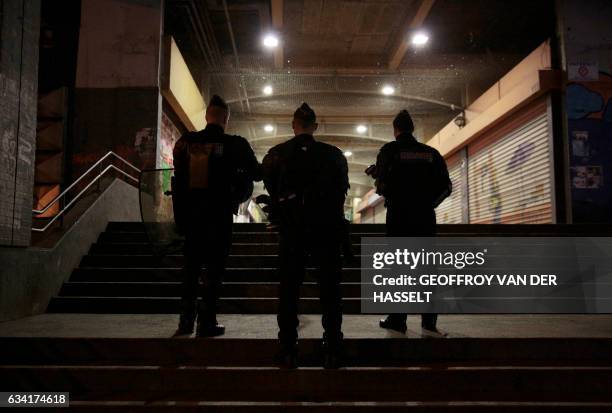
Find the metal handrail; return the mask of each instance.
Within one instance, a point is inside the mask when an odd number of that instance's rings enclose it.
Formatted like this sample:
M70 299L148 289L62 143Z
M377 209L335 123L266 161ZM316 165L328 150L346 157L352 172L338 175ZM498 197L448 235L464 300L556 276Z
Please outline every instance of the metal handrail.
M63 191L58 195L51 201L41 210L37 210L33 209L32 214L39 215L45 212L60 199L77 184L96 167L103 161L110 156L114 156L133 169L140 174L140 169L136 167L128 161L123 158L112 151L110 151L102 157L95 163L76 180ZM101 176L99 175L96 179L97 179ZM120 171L119 169L115 168L116 169Z
M73 204L94 184L110 170L114 170L128 178L138 183L139 179L133 176L111 164L109 165L101 172L55 215L51 220L47 222L45 226L41 228L32 228L32 231L39 232L43 232L47 229ZM46 211L54 204L87 175L106 158L113 155L139 173L142 171L120 156L111 151L110 151L93 165L74 182L41 210L33 210L32 212L37 215L44 213Z

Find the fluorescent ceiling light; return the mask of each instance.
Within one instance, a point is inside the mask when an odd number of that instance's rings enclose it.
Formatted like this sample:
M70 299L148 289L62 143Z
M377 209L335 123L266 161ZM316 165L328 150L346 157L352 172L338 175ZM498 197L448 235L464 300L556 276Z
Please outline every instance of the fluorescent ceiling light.
M273 93L273 89L272 86L268 85L265 85L262 90L265 96L266 95L271 95Z
M424 46L429 41L429 37L426 33L422 32L418 32L413 35L411 39L411 43L415 46Z
M357 125L356 130L358 133L362 134L366 132L367 130L367 126L360 124L361 125Z
M352 152L347 150L347 151L344 152L344 156L347 157L353 156L352 155L353 153Z
M385 85L381 90L381 92L385 95L391 95L395 93L395 88L389 85Z
M269 49L275 48L279 45L279 40L277 36L273 34L267 34L263 39L263 45L267 48L271 48Z
M266 124L264 127L264 130L267 132L273 132L274 130L274 126L270 124Z

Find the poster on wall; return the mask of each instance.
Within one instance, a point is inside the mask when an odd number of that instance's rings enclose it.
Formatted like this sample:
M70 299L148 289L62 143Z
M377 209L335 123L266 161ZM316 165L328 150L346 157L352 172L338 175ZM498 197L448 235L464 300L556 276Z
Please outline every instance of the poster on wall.
M603 185L603 181L602 166L591 166L577 166L571 168L572 174L572 187L579 189L597 189Z

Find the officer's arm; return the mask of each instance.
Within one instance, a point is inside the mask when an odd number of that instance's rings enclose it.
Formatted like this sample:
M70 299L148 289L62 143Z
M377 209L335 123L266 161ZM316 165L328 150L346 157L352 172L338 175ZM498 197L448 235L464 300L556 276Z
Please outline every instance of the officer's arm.
M340 188L342 188L339 199L339 204L340 210L344 210L344 204L346 197L348 191L350 187L349 177L348 176L348 163L346 158L343 153L339 150L339 180Z
M278 177L279 173L278 166L278 154L273 151L269 151L263 159L262 164L262 176L266 190L267 190L273 200L277 200L278 192L277 190L278 186Z
M178 228L179 232L184 230L185 226L186 212L186 192L188 184L188 146L186 141L182 136L176 143L173 149L174 177L172 181L172 194L173 210L176 224Z
M450 179L446 163L443 157L437 152L435 153L436 171L438 172L436 185L437 184L436 198L434 200L434 208L444 201L452 192L452 182Z
M262 168L257 159L252 148L247 140L243 138L242 141L244 147L242 151L242 166L252 179L252 180L257 182L262 180Z
M376 171L375 178L376 193L380 195L384 195L386 175L387 175L388 163L388 157L384 146L378 153L376 162L375 171Z
M184 137L181 137L175 144L173 151L173 156L174 172L176 184L176 188L172 188L175 193L184 192L187 186L189 162L188 159L188 144Z
M348 174L348 163L346 158L341 152L338 159L339 169L339 183L343 194L346 195L350 186Z

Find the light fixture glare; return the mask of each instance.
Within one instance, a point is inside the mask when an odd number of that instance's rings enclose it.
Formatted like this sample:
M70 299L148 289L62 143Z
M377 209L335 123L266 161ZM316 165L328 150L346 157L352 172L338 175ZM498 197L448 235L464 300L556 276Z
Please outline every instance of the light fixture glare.
M415 46L423 46L428 43L429 39L429 37L426 33L422 32L418 32L413 35L411 39L411 43Z
M391 95L395 93L395 89L394 87L389 85L385 85L381 90L382 94L387 96Z
M271 49L276 48L279 44L279 40L277 36L273 34L268 34L264 36L263 40L263 44L266 48L270 48Z

